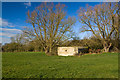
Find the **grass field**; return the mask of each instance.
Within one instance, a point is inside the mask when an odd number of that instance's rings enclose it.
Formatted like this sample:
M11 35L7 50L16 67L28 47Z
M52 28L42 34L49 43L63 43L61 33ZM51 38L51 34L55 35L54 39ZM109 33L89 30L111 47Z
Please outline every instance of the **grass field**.
M118 78L118 53L112 53L94 54L84 55L80 57L75 57L77 56L72 57L52 56L47 56L43 53L35 52L20 52L18 53L2 53L2 77L5 78Z

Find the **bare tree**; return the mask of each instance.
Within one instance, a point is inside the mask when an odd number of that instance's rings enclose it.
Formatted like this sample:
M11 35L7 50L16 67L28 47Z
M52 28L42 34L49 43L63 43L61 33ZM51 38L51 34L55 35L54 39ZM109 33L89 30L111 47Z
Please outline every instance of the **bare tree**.
M111 47L112 43L111 42L112 35L116 30L117 32L119 27L118 24L118 15L119 17L118 12L118 3L102 3L104 4L100 4L93 7L91 6L88 6L88 4L86 9L82 8L80 8L79 13L79 17L80 23L81 21L84 25L84 27L83 25L81 29L84 33L84 31L91 31L92 33L93 34L101 40L102 40L103 43L102 43L104 47L104 51L107 52L108 52L110 47Z
M36 7L36 9L30 13L28 10L27 17L28 15L27 22L30 23L32 25L32 29L28 29L26 26L26 28L23 32L30 36L32 36L38 39L42 46L44 47L45 53L52 53L52 49L58 44L62 41L64 41L68 40L68 38L67 34L71 31L71 27L75 22L75 18L70 18L72 17L66 18L65 5L61 4L63 5L59 4L55 5L52 3L46 4L48 3L44 3L40 5L41 6Z
M24 44L29 41L28 40L28 39L25 38L24 34L17 34L16 36L12 37L11 38L11 42L14 43Z

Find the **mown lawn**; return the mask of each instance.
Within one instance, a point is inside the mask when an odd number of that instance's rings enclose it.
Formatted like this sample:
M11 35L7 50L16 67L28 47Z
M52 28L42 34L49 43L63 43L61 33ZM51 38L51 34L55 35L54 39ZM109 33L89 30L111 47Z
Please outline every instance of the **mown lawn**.
M80 57L75 57L77 56L71 57L51 56L47 56L43 53L37 52L20 52L18 53L2 53L2 77L5 78L118 78L118 53L112 53L94 54L84 55Z

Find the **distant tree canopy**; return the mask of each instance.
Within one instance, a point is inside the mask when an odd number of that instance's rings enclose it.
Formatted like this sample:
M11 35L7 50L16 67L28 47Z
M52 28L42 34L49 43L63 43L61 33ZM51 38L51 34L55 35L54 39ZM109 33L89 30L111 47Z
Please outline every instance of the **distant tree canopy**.
M39 42L40 41L36 39L32 41L29 41L23 44L15 42L8 43L2 46L2 51L5 52L32 52L30 51L35 52L44 52L45 51L43 47ZM75 46L88 47L88 48L93 50L102 49L104 48L102 44L100 43L102 43L101 40L100 41L97 37L93 36L89 38L85 38L81 40L79 39L75 39L66 41L64 44L60 45L59 46ZM110 51L116 51L116 49L114 47L116 42L117 41L113 40L110 42L114 45L112 45ZM57 52L57 48L58 46L56 46L52 49L54 50L52 51L57 53L56 50Z
M30 51L35 52L43 52L44 51L42 46L41 45L38 40L34 40L32 41L28 41L28 42L23 44L16 42L7 43L3 45L2 46L2 51L5 52L32 52Z
M3 46L2 47L2 51L5 52L19 52L23 51L23 48L22 47L24 46L18 43L8 43Z
M78 40L79 39L69 41L62 45L63 46L75 46L88 47L91 49L102 49L103 47L100 40L97 38L93 36L91 37L88 39L89 38L85 38L81 40L80 39Z

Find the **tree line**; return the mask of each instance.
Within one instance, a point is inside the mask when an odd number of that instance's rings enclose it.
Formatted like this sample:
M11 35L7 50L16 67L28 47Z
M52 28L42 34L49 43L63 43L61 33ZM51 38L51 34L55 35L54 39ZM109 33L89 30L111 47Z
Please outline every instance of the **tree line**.
M87 46L91 49L102 49L103 52L108 52L112 50L118 51L120 49L119 44L120 46L120 36L119 38L120 32L120 28L119 24L120 20L120 9L120 5L117 3L104 3L93 6L86 5L86 8L82 8L82 6L78 11L78 18L80 23L84 25L83 26L79 26L80 28L80 32L89 32L93 35L91 37L80 40L73 31L72 28L76 21L75 17L70 17L72 16L67 17L66 9L64 4L60 4L55 5L52 3L44 3L34 9L32 12L28 11L27 14L27 19L26 21L29 25L30 23L32 27L24 27L23 33L21 34L16 35L16 36L11 38L11 43L7 44L5 44L2 48L2 50L6 52L9 51L43 51L47 54L56 54L58 45L59 46Z

